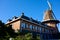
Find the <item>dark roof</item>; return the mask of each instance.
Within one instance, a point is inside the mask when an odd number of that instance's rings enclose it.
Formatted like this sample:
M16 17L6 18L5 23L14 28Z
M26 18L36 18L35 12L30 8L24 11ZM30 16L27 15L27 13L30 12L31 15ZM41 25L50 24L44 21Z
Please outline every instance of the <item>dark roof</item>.
M58 20L49 20L41 22L44 23L51 22L60 23L60 21Z
M35 20L32 18L30 18L24 15L23 15L20 17L25 19L36 23L39 24L39 21Z
M30 20L30 18L24 15L22 15L21 18L23 18L27 20Z

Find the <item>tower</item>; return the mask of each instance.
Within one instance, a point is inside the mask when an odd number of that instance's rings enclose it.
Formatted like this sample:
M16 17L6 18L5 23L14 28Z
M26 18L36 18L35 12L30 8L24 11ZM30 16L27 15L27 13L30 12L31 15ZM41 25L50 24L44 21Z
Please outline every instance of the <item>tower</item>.
M43 23L47 25L54 30L54 34L55 33L59 32L57 26L57 25L59 22L59 20L57 20L52 10L52 7L49 1L47 1L48 5L49 5L49 9L45 11L43 18L42 24Z

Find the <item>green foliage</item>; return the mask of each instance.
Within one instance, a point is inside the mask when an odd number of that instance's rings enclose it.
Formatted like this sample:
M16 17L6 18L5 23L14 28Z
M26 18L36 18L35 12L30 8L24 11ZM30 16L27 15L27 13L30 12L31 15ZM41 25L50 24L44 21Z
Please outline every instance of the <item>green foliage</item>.
M32 39L32 35L33 34L29 33L25 35L25 39L27 40L31 40Z
M0 40L7 40L11 37L13 37L12 34L13 36L14 32L11 26L7 27L1 20L0 23Z
M13 32L15 31L13 30L11 25L7 27L1 20L0 22L0 40L9 40L9 38L13 38L13 40L40 40L39 36L36 37L38 38L34 38L32 37L32 33L31 33L27 31L22 31L21 33L19 29L17 33Z
M35 39L40 40L40 36L36 36L38 37Z
M28 33L24 35L19 35L15 38L12 39L17 40L40 40L40 37L38 35L37 38L33 38L32 35L32 33ZM20 33L21 33L21 32L20 31Z

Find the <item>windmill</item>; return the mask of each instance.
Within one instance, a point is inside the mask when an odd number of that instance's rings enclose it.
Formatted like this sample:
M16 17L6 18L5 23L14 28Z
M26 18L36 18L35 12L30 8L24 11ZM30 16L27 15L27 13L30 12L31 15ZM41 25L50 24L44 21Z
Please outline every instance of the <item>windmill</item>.
M50 2L48 1L50 0L47 0L47 1L49 8L50 9L46 10L44 14L42 23L44 23L51 27L52 28L54 28L55 32L58 32L57 25L60 21L56 19L54 12L52 10L52 6Z

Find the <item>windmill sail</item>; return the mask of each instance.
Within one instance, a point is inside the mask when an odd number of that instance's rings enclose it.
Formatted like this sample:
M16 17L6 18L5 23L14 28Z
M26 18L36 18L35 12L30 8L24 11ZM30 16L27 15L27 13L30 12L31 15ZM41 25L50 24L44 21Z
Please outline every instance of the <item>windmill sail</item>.
M51 11L52 8L51 3L47 0L48 5Z

